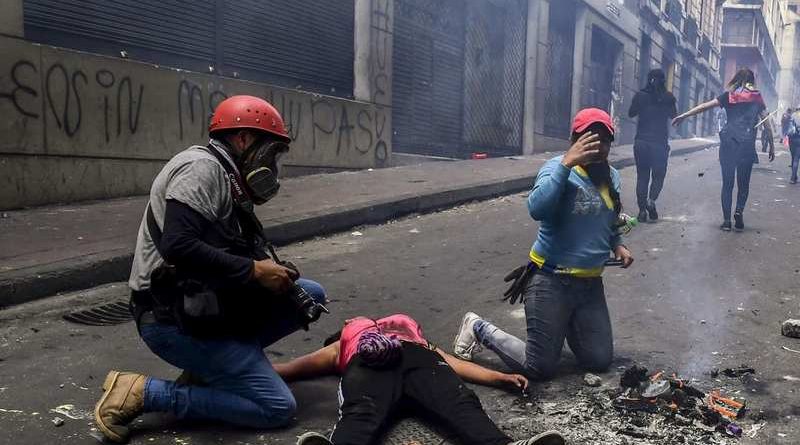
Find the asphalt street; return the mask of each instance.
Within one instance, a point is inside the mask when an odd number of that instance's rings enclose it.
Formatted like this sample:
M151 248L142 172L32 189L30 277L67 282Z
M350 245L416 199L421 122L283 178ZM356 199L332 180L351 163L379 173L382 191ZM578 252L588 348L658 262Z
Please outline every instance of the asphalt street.
M637 260L630 270L610 269L606 272L606 288L615 336L615 361L608 373L600 375L608 386L616 386L621 369L636 363L696 378L700 387L728 386L746 398L750 410L744 426L765 423L758 433L738 443L800 444L800 354L782 348L800 350L800 341L780 336L780 323L787 318L800 318L800 237L800 186L789 185L788 154L782 151L772 165L763 156L755 170L743 233L721 233L719 200L720 178L715 149L686 156L671 159L666 186L659 205L663 218L657 223L640 225L625 240ZM522 309L499 302L504 286L502 276L524 261L537 228L526 212L523 195L515 195L401 220L287 246L280 251L299 265L304 275L322 282L329 292L332 312L306 332L299 332L268 348L267 357L276 363L314 349L346 319L357 315L376 316L405 311L420 321L429 339L448 350L464 310L472 310L512 332L524 336ZM60 315L84 307L127 298L125 282L0 310L0 444L96 444L91 412L108 369L130 370L164 378L176 377L179 371L157 360L138 339L132 322L118 326L90 327L66 323ZM290 444L304 430L328 431L336 419L336 377L292 385L300 408L292 427L274 432L241 430L215 424L176 421L165 416L147 415L136 423L132 444ZM581 372L565 347L562 373L553 381L532 385L530 400L493 388L476 388L488 413L516 437L555 424L536 407L569 399L583 389ZM728 383L708 375L712 368L734 367L745 363L757 369L754 378ZM624 205L634 214L634 168L622 169ZM502 363L487 350L477 354L478 362L502 369ZM590 415L563 431L570 437L578 437L583 422L593 422ZM54 426L53 417L64 418L64 426Z

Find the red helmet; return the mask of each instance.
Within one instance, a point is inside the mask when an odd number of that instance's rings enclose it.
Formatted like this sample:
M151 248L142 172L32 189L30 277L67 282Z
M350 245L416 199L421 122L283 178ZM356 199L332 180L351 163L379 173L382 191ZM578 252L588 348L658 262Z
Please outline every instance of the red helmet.
M263 131L278 137L287 142L291 140L286 130L283 119L278 111L267 101L257 97L246 95L237 95L226 99L217 106L209 125L209 133L212 134L217 131L232 129L253 129Z

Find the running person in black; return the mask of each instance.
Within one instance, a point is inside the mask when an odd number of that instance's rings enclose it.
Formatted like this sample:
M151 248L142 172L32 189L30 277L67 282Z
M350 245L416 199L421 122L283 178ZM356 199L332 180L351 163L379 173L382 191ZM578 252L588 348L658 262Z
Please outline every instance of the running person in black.
M743 213L749 192L749 185L753 164L758 162L755 144L758 125L763 122L764 130L768 132L770 163L775 158L771 124L765 117L766 106L760 93L755 87L755 77L752 71L746 68L738 71L728 85L729 90L714 99L699 105L673 119L673 125L677 126L686 118L717 107L725 109L727 116L727 123L720 132L720 145L719 158L722 175L722 189L721 198L723 214L723 222L720 228L724 231L731 231L731 213L734 178L738 185L736 209L734 215L736 231L744 230Z
M637 199L639 210L638 219L642 222L658 220L658 215L655 203L662 189L667 169L669 150L668 140L669 130L669 121L677 115L676 99L666 88L666 80L664 72L660 69L654 69L649 72L647 85L640 91L635 94L629 112L631 118L638 116L637 131L634 143L634 151L637 174Z

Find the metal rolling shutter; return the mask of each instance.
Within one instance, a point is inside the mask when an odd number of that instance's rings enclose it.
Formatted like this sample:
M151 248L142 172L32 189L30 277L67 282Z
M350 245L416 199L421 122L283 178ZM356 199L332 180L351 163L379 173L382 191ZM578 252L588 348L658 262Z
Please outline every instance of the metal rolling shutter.
M457 157L466 155L461 150L462 116L463 112L464 33L464 2L451 0L395 0L395 24L393 56L393 149L400 152Z
M122 0L24 0L25 28L26 37L32 41L116 56L124 49L131 58L205 73L212 64L218 73L229 76L237 71L241 78L345 97L352 97L353 86L354 30L354 0L138 0L134 2Z
M178 0L138 0L134 2L119 0L24 0L24 21L26 38L37 42L115 56L119 56L121 50L125 50L130 58L205 72L210 64L214 64L215 48L215 0L182 1Z
M293 88L298 86L304 89L337 96L352 97L353 88L354 38L354 0L240 0L235 2L228 2L222 17L222 45L226 68L244 72L245 76Z

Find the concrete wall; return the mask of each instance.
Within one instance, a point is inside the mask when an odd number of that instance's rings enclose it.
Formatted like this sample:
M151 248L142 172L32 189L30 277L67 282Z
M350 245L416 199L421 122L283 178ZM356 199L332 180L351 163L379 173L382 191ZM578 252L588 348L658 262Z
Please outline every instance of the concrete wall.
M22 37L24 32L23 9L23 0L0 0L0 35L5 35L18 37Z
M384 106L317 95L260 84L160 67L136 62L38 45L16 39L0 37L0 116L0 132L5 136L0 142L0 209L147 193L152 179L167 159L188 145L206 142L207 119L214 107L228 95L251 94L266 98L281 111L295 141L285 165L336 168L366 168L386 165L391 154L391 111Z

